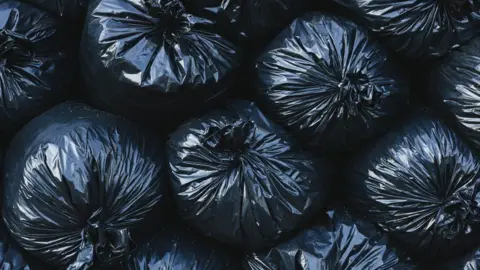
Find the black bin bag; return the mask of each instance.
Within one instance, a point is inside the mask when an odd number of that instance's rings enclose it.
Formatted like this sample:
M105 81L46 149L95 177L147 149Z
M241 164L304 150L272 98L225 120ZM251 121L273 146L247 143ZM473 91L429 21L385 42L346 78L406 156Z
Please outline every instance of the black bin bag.
M21 249L18 246L11 238L8 233L2 221L0 227L0 269L5 270L48 270L47 266L44 265L33 259Z
M252 0L233 0L229 1L219 0L198 1L190 0L181 0L186 5L195 10L204 17L216 22L220 30L226 36L244 49L250 52L260 49L269 41L276 36L279 32L296 18L309 9L310 1L306 0L266 0L262 1Z
M473 39L467 44L451 52L448 56L434 64L431 70L429 78L429 93L443 111L447 112L451 119L470 142L478 149L480 149L480 90L479 86L480 78L480 70L478 66L480 59L480 36Z
M412 58L425 58L443 56L451 49L459 46L480 33L480 0L414 0L410 1L396 0L372 0L368 1L356 0L333 0L345 7L356 16L358 21L385 40L389 47L400 54Z
M234 246L246 249L257 249L273 244L283 236L299 228L324 206L327 197L330 173L328 166L321 160L314 158L299 148L297 144L283 129L267 119L254 104L246 101L236 101L227 105L229 109L215 111L201 117L190 120L171 134L167 146L167 156L170 169L172 185L180 216L205 235Z
M216 100L231 86L240 60L239 51L233 44L218 33L215 22L197 15L199 2L192 8L181 0L92 0L89 4L89 9L81 44L81 66L87 89L87 94L92 103L101 108L136 120L148 123L152 119L156 121L159 115L168 115L162 121L177 122L203 108Z
M348 270L352 269L373 270L412 270L416 268L402 252L396 250L390 242L387 236L374 226L366 221L352 218L344 209L340 208L334 211L329 212L331 219L326 222L319 222L310 228L304 230L296 236L273 247L262 251L247 254L243 263L244 269L257 270Z
M145 232L154 225L146 224L152 214L161 219L166 199L167 182L164 167L163 147L156 137L120 117L112 115L79 103L68 102L60 104L34 119L15 136L6 155L4 173L4 219L9 230L19 245L33 255L57 268L73 270L78 269L89 269L94 266L108 265L127 253L132 246L130 235L138 229Z
M340 17L319 13L309 13L295 21L278 36L271 43L257 60L256 67L256 86L259 102L266 113L290 131L302 141L313 147L330 152L346 151L356 147L366 139L374 137L385 130L392 119L405 109L409 95L408 83L382 47L368 36L367 30L354 23Z
M8 130L24 124L31 119L57 103L66 96L72 81L72 48L69 42L69 27L53 15L22 2L6 0L0 3L0 105L0 130Z
M240 269L240 254L221 245L196 233L189 228L179 224L172 224L163 228L154 235L151 240L139 246L129 257L125 265L127 270L146 270L169 269L208 270L215 270L226 269L230 270Z
M357 156L349 167L347 190L347 204L358 214L377 224L399 242L411 255L424 261L446 259L471 251L479 244L480 234L480 215L478 205L479 201L480 165L478 159L461 139L441 121L428 112L420 112L408 119L406 123L393 130L366 151Z
M79 21L83 20L84 14L85 16L86 7L88 0L25 0L23 1L28 2L40 8L50 12L58 16L71 21Z

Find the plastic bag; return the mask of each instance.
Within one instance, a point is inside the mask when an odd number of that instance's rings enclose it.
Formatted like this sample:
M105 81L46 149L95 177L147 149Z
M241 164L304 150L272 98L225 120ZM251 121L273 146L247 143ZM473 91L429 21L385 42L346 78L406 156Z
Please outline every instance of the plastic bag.
M239 101L229 104L227 110L212 112L199 118L192 119L172 133L167 144L167 157L169 162L172 186L179 210L180 216L206 235L228 244L249 249L257 249L273 244L283 236L297 229L323 207L327 197L330 175L329 169L323 161L315 159L299 148L296 142L285 133L283 129L267 119L254 104L246 101Z
M231 86L240 60L239 51L235 46L217 33L215 23L208 19L191 14L188 6L177 0L92 0L90 4L81 45L81 65L90 100L98 107L127 117L147 123L151 120L157 120L158 115L168 115L163 121L178 122L202 109L215 100Z
M83 19L82 17L85 15L86 6L88 0L25 0L25 1L37 6L42 9L46 10L66 19L76 20Z
M239 0L223 1L219 0L203 1L181 0L182 3L197 14L201 14L201 16L215 22L222 33L227 37L244 48L256 50L262 47L279 33L285 27L309 8L309 0L265 0L261 1L251 0Z
M442 107L443 111L447 111L462 133L473 143L476 148L480 149L480 110L478 105L480 101L480 94L478 85L480 81L480 69L477 67L480 60L480 37L474 39L467 44L453 51L445 58L435 64L431 70L429 82L430 93L432 98Z
M10 239L3 223L3 221L0 225L0 269L5 270L46 270L47 268L36 261L31 261L31 258L27 258L28 256Z
M362 220L354 220L342 208L330 213L332 219L324 224L320 223L300 233L295 237L267 250L248 254L244 262L245 269L258 270L345 270L351 269L374 270L402 270L415 269L414 265L409 263L403 254L393 249L386 235L378 230L375 226Z
M392 131L353 160L348 172L347 196L350 207L360 215L379 225L401 244L408 252L424 261L429 260L447 259L471 251L477 246L480 235L479 189L480 163L463 141L441 121L423 111L408 119L408 122Z
M4 219L15 240L25 249L38 258L58 268L79 269L88 269L92 266L107 265L126 254L131 246L130 232L138 227L142 232L154 227L147 221L153 212L157 220L165 211L163 205L166 201L167 184L162 145L156 137L142 130L137 126L119 117L92 108L82 104L69 102L58 105L30 122L13 139L5 159L4 188Z
M356 147L366 139L374 137L386 129L394 117L404 111L408 100L408 85L403 76L382 48L368 36L368 32L361 27L340 17L317 13L310 13L296 20L275 39L258 59L256 66L258 98L263 109L276 121L284 126L301 140L316 148L331 152L346 151Z
M412 58L441 56L445 54L451 49L459 46L480 33L480 0L434 0L430 1L420 0L407 1L399 0L372 0L368 1L356 0L334 0L344 6L357 16L359 21L372 31L385 38L387 43L390 48L402 54Z
M72 52L68 42L68 27L50 14L25 3L7 0L0 3L0 126L1 131L15 128L26 123L32 118L46 110L57 103L66 96L68 88L72 81Z
M133 270L177 269L200 270L239 269L240 263L240 257L233 252L218 244L202 237L191 230L179 224L175 224L166 227L161 230L149 241L140 246L129 258L126 269Z

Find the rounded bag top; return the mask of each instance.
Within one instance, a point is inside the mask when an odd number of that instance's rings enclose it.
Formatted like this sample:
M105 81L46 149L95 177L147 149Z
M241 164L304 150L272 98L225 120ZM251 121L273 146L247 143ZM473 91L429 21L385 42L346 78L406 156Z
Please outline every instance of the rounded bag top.
M414 115L354 159L347 173L349 181L347 185L347 203L356 213L377 224L409 252L424 261L435 261L439 258L446 259L469 252L478 246L478 240L480 236L480 212L479 203L480 163L478 159L463 141L439 119L426 113L419 113Z
M275 243L281 238L302 226L319 210L325 206L331 179L330 169L325 162L314 157L300 148L296 141L279 126L267 119L253 103L246 101L235 101L227 105L227 109L214 111L200 117L191 119L171 134L167 146L167 154L170 170L172 186L177 203L180 216L206 235L233 246L249 249L258 249Z
M106 265L129 252L131 245L130 230L143 226L142 222L155 210L156 214L161 216L167 190L164 167L163 147L156 137L120 117L109 114L79 103L68 102L59 105L34 119L15 136L7 153L4 171L4 219L15 240L26 250L37 257L57 267L72 269L87 269L94 265Z
M389 128L393 120L403 112L408 104L409 92L408 81L380 44L370 37L367 30L352 22L340 17L314 11L297 19L267 46L256 62L256 85L257 97L262 110L275 121L283 126L306 145L330 153L351 151L370 139L375 138Z
M30 4L8 0L0 2L0 130L7 130L17 128L44 111L59 102L66 97L71 86L73 71L73 51L69 39L68 25L65 24L54 15L36 8Z
M190 117L195 111L206 107L230 87L235 76L235 72L241 60L238 48L219 33L219 27L214 21L202 16L197 3L175 0L95 0L90 2L89 10L81 43L81 68L87 87L87 94L92 102L100 108L137 120L146 121L163 117L166 121L176 118Z
M244 269L257 270L314 270L351 270L355 269L370 270L412 270L416 269L402 252L395 249L387 235L372 224L364 220L353 218L342 207L329 212L331 219L326 222L319 222L310 228L304 230L294 237L268 249L247 254L244 261Z
M306 0L212 0L200 1L196 0L181 0L184 4L195 8L196 12L204 17L216 22L223 34L240 46L250 52L260 49L269 41L273 38L285 27L309 8L310 1Z
M459 46L480 33L480 0L413 0L409 1L401 0L334 0L358 16L358 21L374 32L385 38L390 48L402 54L412 58L423 57L436 57L443 56L451 49Z
M446 112L452 122L457 125L462 134L478 149L480 149L480 93L479 89L480 75L480 37L476 37L466 44L454 50L442 60L435 63L432 67L428 78L429 86L429 94L432 100L436 101L442 111Z

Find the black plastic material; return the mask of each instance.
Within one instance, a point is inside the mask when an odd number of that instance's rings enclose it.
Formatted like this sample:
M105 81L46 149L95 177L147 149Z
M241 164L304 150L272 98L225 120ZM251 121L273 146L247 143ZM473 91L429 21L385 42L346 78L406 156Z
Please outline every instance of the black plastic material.
M244 269L259 270L356 270L408 270L416 268L404 258L404 254L393 249L386 235L378 230L375 226L362 220L354 219L342 209L329 212L331 219L325 224L320 223L300 233L295 237L272 248L264 251L247 254L244 264Z
M340 17L319 13L310 13L296 20L275 39L258 59L256 64L257 88L260 103L265 112L304 142L314 147L331 152L351 150L369 138L374 137L385 130L394 118L405 110L408 100L408 84L404 77L380 45L369 37L367 30Z
M372 0L368 1L358 0L333 0L347 8L358 17L358 21L385 39L390 48L402 54L413 58L422 57L435 57L444 55L452 48L457 47L480 33L480 0L413 0L409 1L401 0Z
M40 265L37 261L33 264L25 258L24 252L10 239L2 221L0 227L0 269L5 270L46 270L45 265Z
M72 60L73 56L69 41L69 26L60 21L53 15L38 9L31 5L17 1L6 0L0 2L0 130L6 130L22 125L35 116L59 102L67 93L72 80L73 67Z
M238 254L219 244L196 233L180 224L173 224L158 231L152 239L142 245L129 257L126 269L131 270L156 270L163 269L208 270L222 270L220 269L231 270L240 269L240 251Z
M304 13L309 7L310 0L234 0L228 1L216 0L204 1L182 0L183 4L202 16L216 22L225 36L232 40L237 44L249 50L256 50L261 48L293 20Z
M172 133L167 144L167 155L171 172L171 181L181 217L200 230L203 234L232 245L250 249L257 249L273 244L286 234L297 229L323 207L326 200L330 178L330 170L323 161L315 159L299 148L297 144L283 129L267 119L254 104L246 101L237 101L229 104L227 110L212 112L199 118L192 119Z
M480 93L479 89L480 77L480 70L479 66L480 60L480 36L472 40L467 44L453 51L445 58L435 64L431 71L429 79L429 85L431 97L435 97L435 99L443 110L449 112L449 116L456 123L460 130L473 144L476 148L480 149Z
M21 0L27 2L28 2L39 7L40 8L46 10L55 14L65 19L74 20L81 20L85 14L87 4L88 0Z
M348 203L354 211L380 226L401 244L410 253L421 260L444 260L471 251L478 245L480 237L479 187L480 179L480 164L477 158L462 140L441 121L429 114L422 112L413 116L404 124L392 131L357 157L348 168Z
M156 137L142 130L137 126L119 117L92 108L82 104L69 102L58 105L30 122L15 136L7 153L4 171L4 219L15 240L25 249L40 259L57 267L73 270L88 269L93 265L106 265L127 253L131 247L130 231L138 226L144 231L152 224L141 224L152 212L161 220L167 191L167 174L164 167L163 147Z
M142 122L157 121L160 115L163 122L177 122L193 115L196 111L206 107L223 93L232 85L238 65L241 60L238 48L218 34L215 22L197 15L196 11L201 3L185 3L175 0L91 0L81 45L81 55L80 60L89 98L98 107Z
M447 262L443 261L439 261L437 264L432 267L425 266L424 269L453 270L480 270L480 249L478 249L464 256L459 257L448 261Z

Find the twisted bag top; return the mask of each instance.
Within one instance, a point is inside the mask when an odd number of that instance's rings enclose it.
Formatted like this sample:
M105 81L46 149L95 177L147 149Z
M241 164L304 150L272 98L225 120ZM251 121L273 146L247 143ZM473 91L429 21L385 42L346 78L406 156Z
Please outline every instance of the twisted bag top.
M7 0L0 3L0 130L6 130L15 128L24 124L34 117L57 103L66 96L72 81L73 59L73 54L68 26L54 15L36 8L32 5L16 1Z
M279 126L265 117L255 104L247 101L235 101L227 105L227 109L215 111L189 121L172 133L167 144L167 153L171 177L172 186L180 215L203 233L225 243L248 249L257 249L276 243L279 239L302 226L308 221L325 205L331 178L329 165L302 149L294 139Z
M4 176L5 185L4 196L4 218L7 226L14 238L21 246L32 254L56 267L73 269L87 269L93 265L109 264L113 260L126 254L130 248L130 230L140 225L150 212L164 201L165 187L163 149L155 136L143 131L137 126L119 117L92 108L82 104L69 102L57 106L33 120L16 135L7 154ZM154 213L161 216L161 210Z

